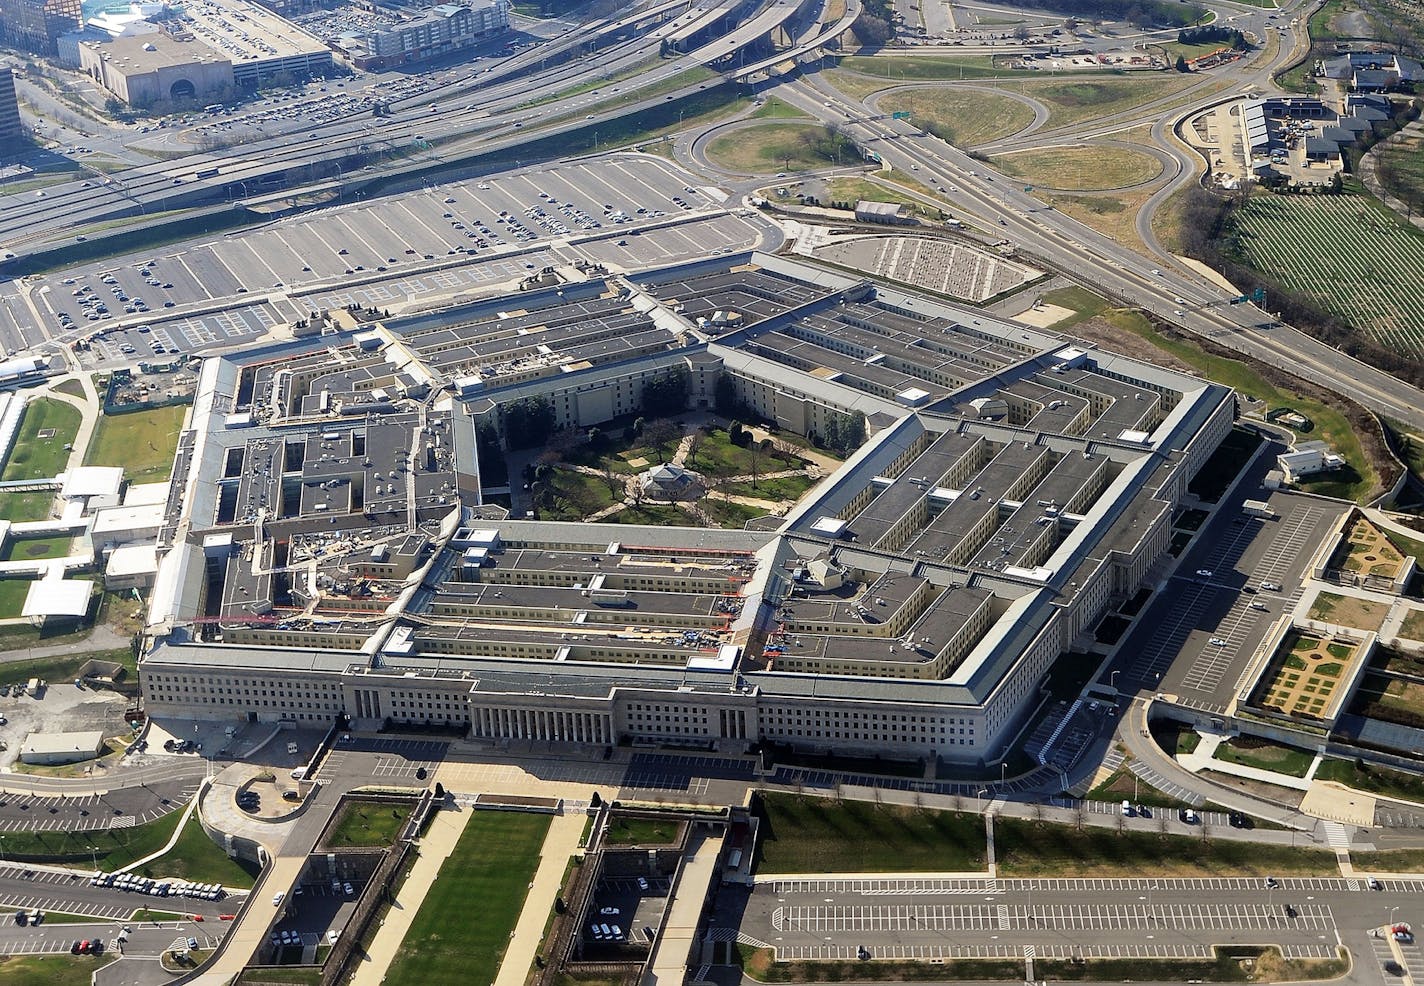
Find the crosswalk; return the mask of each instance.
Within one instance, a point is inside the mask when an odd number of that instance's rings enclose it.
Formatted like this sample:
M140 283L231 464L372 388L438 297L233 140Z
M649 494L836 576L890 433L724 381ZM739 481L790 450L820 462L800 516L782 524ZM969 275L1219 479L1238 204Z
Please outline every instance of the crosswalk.
M1337 822L1327 820L1322 823L1328 846L1337 851L1348 851L1350 847L1350 840L1348 832L1343 825Z

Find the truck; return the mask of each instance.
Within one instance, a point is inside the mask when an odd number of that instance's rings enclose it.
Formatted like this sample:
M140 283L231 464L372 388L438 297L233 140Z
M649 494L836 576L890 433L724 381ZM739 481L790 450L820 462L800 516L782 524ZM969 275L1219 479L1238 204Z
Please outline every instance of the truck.
M40 698L45 686L45 682L36 677L29 679L26 688L27 694L34 698Z

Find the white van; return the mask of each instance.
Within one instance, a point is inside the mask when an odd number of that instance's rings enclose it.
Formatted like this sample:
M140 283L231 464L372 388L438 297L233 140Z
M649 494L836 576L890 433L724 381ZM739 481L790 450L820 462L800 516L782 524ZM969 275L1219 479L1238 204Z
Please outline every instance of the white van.
M290 777L295 780L300 780L304 778L306 774L306 767L299 767L292 770L290 774Z

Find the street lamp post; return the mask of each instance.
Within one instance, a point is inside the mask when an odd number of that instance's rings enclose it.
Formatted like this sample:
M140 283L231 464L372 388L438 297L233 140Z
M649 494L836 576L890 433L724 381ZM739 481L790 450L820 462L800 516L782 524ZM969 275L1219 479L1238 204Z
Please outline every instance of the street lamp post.
M976 792L976 813L982 813L982 796L987 792L988 788L979 788Z
M1121 669L1111 671L1110 675L1110 679L1109 688L1115 690L1115 680Z

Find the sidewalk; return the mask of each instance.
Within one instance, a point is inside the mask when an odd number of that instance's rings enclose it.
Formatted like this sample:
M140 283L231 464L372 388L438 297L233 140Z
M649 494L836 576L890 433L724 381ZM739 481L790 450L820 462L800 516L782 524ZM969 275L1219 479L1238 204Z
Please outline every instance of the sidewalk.
M380 932L373 937L369 950L357 960L350 982L352 986L379 986L408 932L428 890L438 876L441 866L453 851L471 815L471 810L443 810L436 811L419 845L419 854L388 913L383 920Z
M582 812L555 816L552 820L541 851L540 861L497 975L494 986L523 986L542 944L545 926L555 903L569 858L577 852L587 819Z
M1178 754L1175 759L1179 765L1194 773L1207 770L1302 791L1309 791L1312 782L1311 778L1323 758L1317 754L1307 774L1302 778L1215 758L1218 747L1229 738L1225 735L1197 730L1202 739L1197 748L1190 754Z

